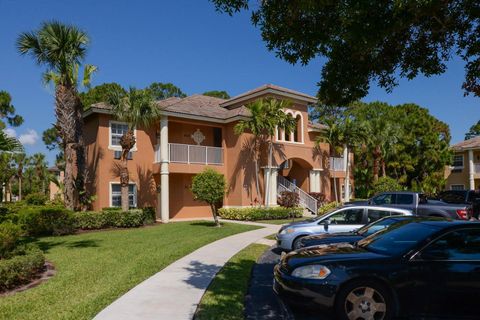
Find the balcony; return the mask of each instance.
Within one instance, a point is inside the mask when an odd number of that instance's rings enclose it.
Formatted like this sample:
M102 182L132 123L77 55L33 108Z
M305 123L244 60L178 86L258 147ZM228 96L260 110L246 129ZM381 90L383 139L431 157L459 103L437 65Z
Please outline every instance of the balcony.
M170 143L168 145L169 154L168 158L170 163L196 164L211 165L223 165L223 148L206 146L194 145ZM160 162L160 146L155 146L155 162Z
M335 171L344 172L345 170L345 163L344 158L336 157L330 157L330 171Z

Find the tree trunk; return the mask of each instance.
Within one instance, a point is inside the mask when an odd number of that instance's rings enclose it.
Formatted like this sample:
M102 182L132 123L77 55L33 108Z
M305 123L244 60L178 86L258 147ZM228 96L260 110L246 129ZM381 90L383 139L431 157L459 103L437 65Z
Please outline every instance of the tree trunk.
M385 160L382 159L381 163L382 169L382 177L386 177L386 165Z
M335 202L339 203L338 199L338 195L336 182L335 171L335 165L333 165L333 171L332 169L333 176L334 192L335 198Z
M122 211L128 211L130 207L129 202L129 183L128 158L128 154L133 147L135 145L136 141L133 130L129 129L120 139L120 144L122 147L122 152L120 162L121 162L120 169L121 198Z
M271 175L271 171L273 160L273 136L270 136L268 146L268 160L267 167L268 173L267 177L268 177L267 181L265 183L265 203L266 207L270 207L270 197L271 191L270 193L271 186L270 179Z
M217 213L217 209L215 205L213 204L209 205L211 206L212 213L215 223L217 227L220 227L221 225L218 219Z
M346 151L347 149L346 156L346 160L345 158L346 163L346 167L345 180L344 186L345 190L344 189L345 194L344 201L346 202L350 201L350 179L349 160L349 151L347 146L345 146Z
M68 143L65 147L65 152L64 150L65 158L65 166L64 189L64 200L66 208L73 210L75 209L75 202L76 195L75 191L74 170L74 165L75 149L72 143Z
M260 203L260 205L263 201L262 196L260 192L259 177L259 171L258 160L260 156L260 154L258 148L258 142L257 138L254 138L254 155L255 159L254 160L255 168L256 190L258 199L258 203Z
M373 178L374 182L378 181L379 176L380 164L380 157L381 153L380 148L379 146L376 146L373 153L372 152L373 160Z
M75 138L77 142L76 149L76 158L77 176L75 181L76 185L76 189L78 193L78 199L77 208L82 210L86 209L88 195L85 191L86 169L86 160L84 139L83 132L84 125L83 116L83 105L80 99L76 94L75 115Z
M19 191L18 189L19 195L19 201L23 200L22 199L22 178L20 175L18 178L18 183Z

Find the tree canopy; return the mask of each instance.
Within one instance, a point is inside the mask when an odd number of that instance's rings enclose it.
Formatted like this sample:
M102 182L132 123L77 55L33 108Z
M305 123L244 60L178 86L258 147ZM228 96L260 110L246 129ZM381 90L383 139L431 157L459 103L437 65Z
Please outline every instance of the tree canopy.
M467 140L480 135L480 119L479 121L470 127L469 131L465 134L465 140Z
M213 90L211 91L207 91L203 93L203 95L208 96L215 97L223 99L230 99L230 95L225 91Z
M107 101L108 95L110 91L117 90L126 93L126 91L117 83L113 82L111 83L104 83L100 85L90 88L88 91L80 93L80 98L85 109L88 109L93 104Z
M218 11L231 15L242 10L252 10L251 21L260 28L262 37L268 49L274 51L276 55L288 62L305 64L317 57L324 57L327 61L323 67L319 84L319 97L324 103L334 105L344 105L367 95L372 80L389 92L398 84L398 77L412 79L421 74L428 76L442 74L447 68L446 63L454 54L464 60L466 74L462 87L465 93L480 96L480 6L478 1L470 0L448 1L417 1L413 0L397 1L315 1L309 0L291 1L283 0L252 2L247 0L211 0Z
M182 98L186 97L186 94L178 87L171 83L167 83L155 82L150 85L150 86L145 89L148 90L152 96L154 100L160 100L172 97L177 97Z
M0 91L0 118L5 119L10 126L16 127L22 124L24 120L22 116L16 114L16 109L11 103L11 97L9 93L5 91ZM6 123L4 121L0 121L0 129L4 129L6 127Z

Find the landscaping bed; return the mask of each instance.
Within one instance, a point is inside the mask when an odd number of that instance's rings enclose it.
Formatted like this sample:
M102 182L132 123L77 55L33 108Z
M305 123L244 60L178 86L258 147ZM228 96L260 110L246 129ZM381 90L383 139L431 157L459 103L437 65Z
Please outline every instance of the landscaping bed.
M73 235L40 238L34 243L45 252L46 259L54 264L57 271L55 276L38 286L0 299L0 319L91 319L101 310L139 283L185 255L209 243L224 237L254 229L254 226L227 223L217 229L211 222L179 222L165 225L161 224L146 228L91 232Z
M218 210L220 217L224 219L237 220L251 221L268 220L289 219L302 217L303 213L303 209L298 207L294 208L276 207L250 207L248 208L222 208Z

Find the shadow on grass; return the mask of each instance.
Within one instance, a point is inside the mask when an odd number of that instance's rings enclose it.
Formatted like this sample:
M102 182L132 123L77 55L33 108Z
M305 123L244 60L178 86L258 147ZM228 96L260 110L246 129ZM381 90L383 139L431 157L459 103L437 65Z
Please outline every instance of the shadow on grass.
M50 249L61 246L72 249L85 248L90 248L99 247L99 240L81 240L73 241L43 240L33 239L32 237L28 242L36 244L40 249L46 253L48 253Z
M192 224L190 225L194 226L199 226L206 227L204 226L211 227L216 227L216 226L215 222L211 221L198 221L190 223ZM224 223L220 223L221 226L224 226Z

